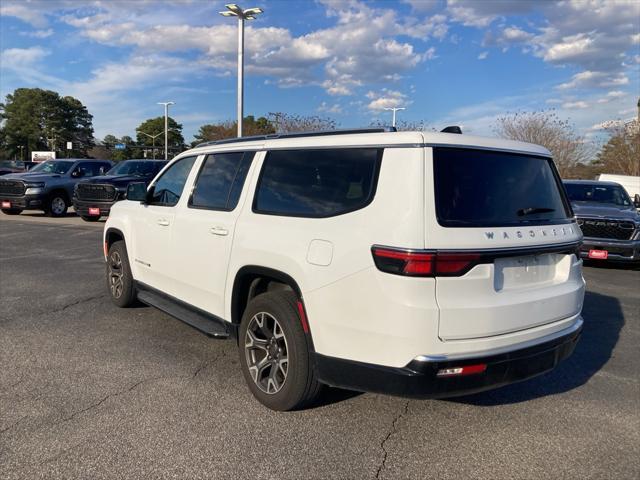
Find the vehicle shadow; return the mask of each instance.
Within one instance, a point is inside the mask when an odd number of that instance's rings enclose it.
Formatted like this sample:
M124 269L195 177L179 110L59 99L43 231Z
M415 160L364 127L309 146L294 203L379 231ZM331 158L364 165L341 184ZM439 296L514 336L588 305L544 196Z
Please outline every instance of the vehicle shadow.
M584 266L587 267L601 269L606 270L610 269L619 270L629 270L636 271L640 270L640 262L635 263L627 262L618 262L602 261L583 259Z
M554 370L541 376L519 383L510 385L494 390L468 396L446 399L449 401L479 406L492 406L517 403L545 396L562 393L576 388L586 383L596 373L603 368L611 357L620 335L621 330L625 323L624 316L619 302L616 298L587 291L583 309L584 325L582 335L572 356L563 362Z

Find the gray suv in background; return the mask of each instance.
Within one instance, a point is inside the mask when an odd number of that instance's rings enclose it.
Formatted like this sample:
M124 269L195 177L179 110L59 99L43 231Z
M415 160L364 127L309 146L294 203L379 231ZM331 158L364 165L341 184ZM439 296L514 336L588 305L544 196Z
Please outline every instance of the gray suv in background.
M580 253L583 258L605 261L628 262L640 262L640 214L637 210L640 206L640 202L636 199L632 200L622 186L613 182L589 180L565 180L564 185L576 217L578 224L583 232L584 238Z
M112 167L112 163L104 160L72 159L46 161L39 164L27 172L4 175L0 179L0 206L3 213L10 215L20 214L24 210L42 210L54 217L64 216L71 202L75 185L82 179L102 175Z

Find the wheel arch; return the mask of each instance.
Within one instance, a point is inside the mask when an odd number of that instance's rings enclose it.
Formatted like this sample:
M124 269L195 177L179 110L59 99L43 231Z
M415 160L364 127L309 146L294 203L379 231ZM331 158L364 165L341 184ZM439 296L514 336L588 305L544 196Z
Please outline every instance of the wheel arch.
M294 293L298 301L298 315L307 339L310 351L315 351L313 340L309 325L301 288L295 279L289 274L277 269L256 265L247 265L237 271L234 279L231 297L231 323L239 328L243 314L250 300L261 293L277 290L289 290Z
M104 234L104 247L105 259L109 249L114 242L121 240L126 242L124 234L119 228L109 227Z

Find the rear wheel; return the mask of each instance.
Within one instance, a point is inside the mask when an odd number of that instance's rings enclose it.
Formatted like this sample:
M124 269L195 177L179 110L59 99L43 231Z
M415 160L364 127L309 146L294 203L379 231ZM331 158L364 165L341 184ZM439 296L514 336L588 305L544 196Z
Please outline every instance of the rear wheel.
M24 210L15 208L11 208L9 209L2 209L2 212L7 215L18 215Z
M50 197L48 201L47 208L47 212L50 216L55 217L60 217L65 216L68 208L68 204L65 194L61 193L54 192Z
M297 297L291 292L270 292L258 296L251 300L244 313L239 332L239 353L243 374L252 393L262 404L274 410L284 411L302 408L312 402L319 393L321 385L317 380L312 365L307 337L302 328L297 309Z
M100 218L100 216L85 216L81 215L82 220L89 222L95 222L99 220Z
M106 271L107 275L107 282L111 298L114 304L122 308L128 307L135 303L136 297L133 280L124 241L120 240L115 242L110 246L108 251Z

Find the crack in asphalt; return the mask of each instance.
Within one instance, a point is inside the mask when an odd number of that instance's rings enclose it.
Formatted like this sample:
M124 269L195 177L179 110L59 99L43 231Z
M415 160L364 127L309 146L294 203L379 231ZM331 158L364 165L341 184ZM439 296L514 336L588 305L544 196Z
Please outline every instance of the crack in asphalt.
M392 422L390 430L380 444L380 446L383 452L382 460L380 463L376 472L375 478L377 479L381 478L380 476L386 467L386 463L389 453L386 448L386 444L389 439L397 432L397 425L403 416L407 414L409 405L409 400L407 400L400 412L396 416Z
M104 294L99 294L101 295L96 295L89 297L85 297L85 298L74 301L65 305L60 308L49 311L48 313L53 313L60 312L72 307L85 303L91 302L91 301L99 299L105 296Z
M223 358L226 357L226 351L222 351L217 354L212 360L203 362L197 367L192 376L192 378L194 378L199 375L202 371L213 365Z
M23 416L18 420L4 429L0 430L0 435L3 434L8 431L15 427L25 419L27 418L27 416Z

